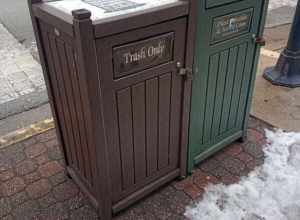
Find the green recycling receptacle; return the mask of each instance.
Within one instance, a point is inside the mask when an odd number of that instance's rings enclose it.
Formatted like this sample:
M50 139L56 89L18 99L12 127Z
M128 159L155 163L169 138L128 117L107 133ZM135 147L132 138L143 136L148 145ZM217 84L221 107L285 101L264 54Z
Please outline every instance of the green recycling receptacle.
M189 139L189 159L188 164L190 172L193 166L230 143L240 138L245 137L251 102L260 48L264 43L262 36L268 4L268 0L198 0L197 3L198 16L197 21L197 32L194 63L194 75L192 91Z

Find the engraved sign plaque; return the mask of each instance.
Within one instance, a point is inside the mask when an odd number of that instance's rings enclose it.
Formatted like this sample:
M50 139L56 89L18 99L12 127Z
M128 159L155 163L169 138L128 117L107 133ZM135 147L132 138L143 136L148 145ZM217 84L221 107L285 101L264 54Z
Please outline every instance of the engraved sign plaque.
M215 43L221 41L249 32L250 30L253 12L253 9L249 9L236 13L214 18L213 23L212 32L211 43Z
M168 33L160 36L128 44L120 46L113 48L113 59L114 73L115 77L120 77L129 73L145 69L168 62L172 60L173 58L174 33Z

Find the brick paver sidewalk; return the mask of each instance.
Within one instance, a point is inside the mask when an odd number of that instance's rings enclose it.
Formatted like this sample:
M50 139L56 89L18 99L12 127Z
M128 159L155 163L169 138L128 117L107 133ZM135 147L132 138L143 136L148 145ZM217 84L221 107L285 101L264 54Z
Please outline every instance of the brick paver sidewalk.
M97 219L97 215L86 199L72 180L67 178L64 166L64 161L57 142L54 129L27 140L0 150L0 219L93 219ZM264 129L270 127L257 119L251 118L248 133L248 140L244 143L234 143L201 164L193 170L193 175L182 181L175 181L167 185L140 202L115 217L115 219L170 219L174 220L185 219L183 215L186 206L190 204L194 201L200 200L206 186L210 183L215 184L219 183L230 184L237 182L241 176L246 175L257 166L262 164L264 156L262 148L265 142Z

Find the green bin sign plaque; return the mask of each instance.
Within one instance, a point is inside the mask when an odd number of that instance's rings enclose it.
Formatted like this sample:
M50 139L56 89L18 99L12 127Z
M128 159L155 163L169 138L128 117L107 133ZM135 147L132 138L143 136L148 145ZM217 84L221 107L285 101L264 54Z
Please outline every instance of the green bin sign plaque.
M136 71L142 70L171 61L173 58L173 54L174 32L166 34L140 41L120 46L113 48L113 59L114 71L115 77L120 77Z
M248 9L243 11L219 17L214 18L213 23L212 32L211 43L215 43L221 41L247 33L250 31L252 17L253 13L253 9Z

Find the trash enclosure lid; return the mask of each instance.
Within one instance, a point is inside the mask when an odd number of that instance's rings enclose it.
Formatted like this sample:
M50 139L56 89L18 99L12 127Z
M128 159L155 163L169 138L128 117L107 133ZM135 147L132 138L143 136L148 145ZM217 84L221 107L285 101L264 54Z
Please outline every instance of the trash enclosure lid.
M92 16L91 17L93 21L98 20L110 18L121 15L129 14L163 6L167 6L173 3L180 2L180 0L61 0L59 1L49 2L45 3L45 4L68 14L70 14L74 10L83 8L91 11Z

